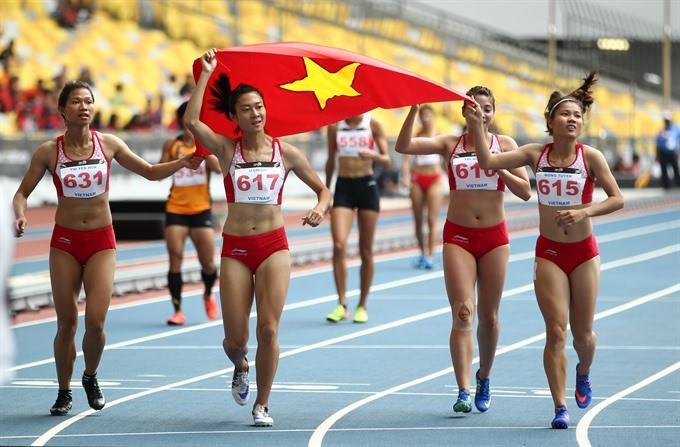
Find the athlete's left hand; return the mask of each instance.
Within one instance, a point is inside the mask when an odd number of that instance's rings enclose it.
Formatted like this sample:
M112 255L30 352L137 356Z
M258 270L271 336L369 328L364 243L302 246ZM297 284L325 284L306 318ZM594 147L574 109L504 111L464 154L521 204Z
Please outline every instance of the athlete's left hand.
M567 228L581 221L587 217L586 211L582 209L573 209L571 210L558 210L555 215L554 218L559 228Z
M201 164L205 158L204 156L197 156L193 152L188 154L181 159L183 166L193 170L197 169Z
M315 209L311 209L303 218L303 225L309 225L312 227L317 227L323 220L323 212L319 212L319 211Z

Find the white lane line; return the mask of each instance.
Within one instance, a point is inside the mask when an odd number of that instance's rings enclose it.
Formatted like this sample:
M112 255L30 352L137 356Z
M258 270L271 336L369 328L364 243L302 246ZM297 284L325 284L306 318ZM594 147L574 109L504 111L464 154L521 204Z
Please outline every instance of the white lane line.
M321 423L314 432L308 444L309 447L320 447L325 435L333 425L337 421L354 410L374 401L407 388L432 380L453 372L453 367L449 367L445 369L403 384L398 385L355 402L339 410ZM633 301L599 313L595 315L595 320L613 315L643 304L655 299L680 291L680 283L640 298ZM545 332L537 335L507 346L496 351L496 356L519 349L533 343L541 340L545 338ZM473 361L474 365L480 360L477 356ZM605 271L605 264L600 268ZM633 306L629 305L634 302Z
M308 351L314 349L376 332L378 328L387 329L399 326L399 322L405 321L409 322L418 321L422 315L429 315L426 318L450 312L448 306L440 309L361 331L332 339L313 344L314 348L304 347L281 354L280 358ZM185 380L129 396L107 403L108 407L151 394L228 373L234 371L232 367ZM95 412L95 410L88 410L80 414L72 417L53 427L38 438L32 445L42 446L62 430L83 418ZM377 286L370 290L385 290L391 286L410 284L420 282L444 274L441 272L434 272L430 274L394 281ZM508 346L497 351L497 355L507 352L509 348L517 349L546 337L544 333L538 335ZM663 248L637 256L634 262L638 262L667 254L670 247ZM522 293L533 289L533 284L528 284L505 292L503 296ZM289 308L305 307L302 303L319 301L315 299L300 303L295 303ZM163 338L170 335L166 334L156 334L158 335L143 338L148 339ZM133 344L135 340L130 340L116 345L128 345ZM441 375L452 372L452 368L447 368L444 372L434 373ZM607 270L609 264L603 264L600 270ZM675 251L680 250L680 244L675 245ZM615 267L619 267L627 263L618 263ZM318 427L311 439L320 431ZM335 299L335 295L330 295L328 299ZM188 331L193 328L185 328L180 331L184 330ZM251 318L256 313L252 311ZM179 331L173 331L172 336ZM680 283L676 287L680 288ZM323 433L318 445L323 437Z
M579 422L576 429L576 436L577 442L580 447L592 447L588 437L588 430L592 421L602 410L626 396L664 377L680 369L680 362L678 362L636 384L617 393L595 406L584 415Z

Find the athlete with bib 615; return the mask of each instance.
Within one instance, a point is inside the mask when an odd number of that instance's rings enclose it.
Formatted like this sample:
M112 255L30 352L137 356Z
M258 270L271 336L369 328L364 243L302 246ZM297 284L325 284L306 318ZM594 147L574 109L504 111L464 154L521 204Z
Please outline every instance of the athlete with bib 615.
M600 259L591 218L615 212L623 207L624 199L604 156L600 151L577 141L583 129L584 118L594 101L590 87L596 82L596 70L592 70L579 88L566 95L558 91L552 92L544 113L548 132L554 141L546 145L535 143L525 145L512 152L492 154L484 144L475 144L478 160L483 169L497 169L530 166L535 173L539 203L540 233L536 246L534 274L534 287L537 301L546 325L546 342L543 361L555 407L555 415L551 425L558 429L568 428L570 420L565 399L567 360L565 347L568 322L571 326L573 345L577 355L575 397L578 408L587 408L592 398L590 371L595 352L596 338L593 327L600 271ZM467 102L464 113L470 131L477 137L483 136L481 107L477 103ZM608 197L597 205L592 203L595 179L599 182Z

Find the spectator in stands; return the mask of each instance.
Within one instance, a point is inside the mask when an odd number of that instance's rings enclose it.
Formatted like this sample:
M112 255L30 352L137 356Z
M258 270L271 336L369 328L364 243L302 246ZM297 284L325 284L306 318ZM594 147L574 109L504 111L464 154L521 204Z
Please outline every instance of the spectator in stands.
M179 90L179 94L182 100L188 100L193 93L195 86L192 75L187 73L184 83L183 83Z
M203 299L208 319L215 320L219 315L219 309L212 291L217 275L214 259L215 234L214 229L215 222L212 210L212 201L209 188L210 172L221 173L219 162L214 155L208 155L204 164L194 171L185 168L176 172L173 177L173 184L166 204L165 237L169 257L168 286L175 314L166 321L170 325L183 325L186 319L182 309L182 291L183 283L181 270L184 256L184 248L187 237L191 239L195 247L201 268L201 275L204 285ZM182 131L176 138L165 141L159 163L179 159L196 150L194 136L182 126ZM183 103L176 111L177 122L182 125L187 103Z
M125 97L124 92L124 86L121 82L115 85L115 89L114 96L110 99L110 103L112 107L126 106L128 103Z
M466 102L464 113L469 128L475 140L474 146L481 169L507 169L528 166L535 171L539 205L539 232L534 269L534 291L547 328L543 360L555 408L554 417L550 425L555 429L568 429L570 419L565 398L565 392L568 361L565 346L568 322L571 326L574 348L579 362L576 366L575 397L578 408L586 408L592 400L590 372L595 352L596 340L593 325L599 284L600 264L599 250L593 232L592 217L609 214L623 207L624 199L604 155L596 148L582 144L577 141L584 127L584 118L594 101L591 89L596 80L597 70L592 70L580 87L566 95L555 90L550 97L544 113L548 132L553 141L549 144L531 143L509 152L493 153L483 141L485 120L481 102ZM595 178L602 186L607 196L603 202L592 204Z
M79 77L79 80L84 82L88 84L91 88L95 87L95 84L92 78L92 76L91 71L89 67L83 67L81 70Z
M12 38L7 44L0 53L0 63L5 71L9 73L15 58L15 54L14 49L15 42Z
M185 113L184 121L187 127L203 146L218 157L223 175L229 211L224 225L220 272L220 295L225 335L223 346L228 357L234 365L232 384L232 396L239 405L246 405L249 398L248 359L249 318L254 298L257 311L256 333L258 345L256 356L257 374L257 396L252 412L255 426L271 426L274 422L268 412L268 403L278 363L279 353L278 336L279 324L289 285L291 266L283 218L280 211L283 183L291 170L317 195L317 203L302 219L303 225L318 226L330 201L330 193L308 162L303 153L293 146L265 133L266 121L265 100L256 88L242 83L232 90L227 77L221 74L211 86L211 98L206 102L237 124L241 137L233 139L215 132L200 120L200 112L209 79L217 66L215 50L211 49L201 57L202 71ZM263 182L262 177L272 181Z
M465 93L480 103L483 114L482 132L478 134L465 133L459 136L446 134L429 137L411 138L417 107L412 107L403 125L396 144L397 152L415 155L437 154L447 160L450 188L448 212L443 232L443 260L444 278L452 315L452 325L449 344L459 394L453 408L456 413L468 413L472 411L470 384L474 351L474 318L478 315L477 339L479 350L479 368L475 374L476 389L474 403L479 412L489 410L491 396L490 379L500 332L499 310L510 254L509 238L504 209L505 188L526 202L532 193L525 168L494 170L483 170L479 168L476 151L477 142L495 153L512 153L518 146L511 137L490 132L495 115L495 97L489 87L475 86Z
M109 120L105 128L107 130L113 131L114 130L119 130L118 114L114 112L109 116Z
M196 169L204 158L189 154L183 158L163 164L151 165L138 156L119 138L111 134L101 134L89 129L94 112L94 97L89 86L81 81L69 81L59 95L58 106L66 127L65 134L40 145L34 154L13 200L17 236L21 238L27 227L26 210L29 197L46 172L50 173L57 191L58 200L49 258L53 300L57 317L57 332L54 342L54 354L59 386L58 398L50 411L52 415L66 415L72 406L71 381L76 355L75 337L78 320L78 298L82 287L86 295L85 316L85 332L82 345L85 367L82 381L90 407L98 411L105 406L105 399L99 387L96 375L105 344L104 324L113 288L116 243L108 200L110 164L114 158L122 167L151 180L163 179L184 167Z
M333 241L333 271L338 297L338 303L334 310L326 316L327 321L336 323L349 318L346 295L347 271L347 243L354 219L356 209L359 232L359 251L361 260L360 277L360 298L353 317L354 323L366 323L368 318L366 305L374 273L374 263L373 244L380 208L380 196L378 184L373 171L373 166L375 162L386 168L390 167L391 163L385 131L381 122L366 114L354 116L329 126L327 131L328 155L325 170L327 188L331 186L337 160L338 169L331 214L331 229Z
M17 111L22 100L22 92L20 88L19 79L17 76L9 76L7 83L0 91L0 102L1 106L0 111L5 113L10 112Z
M669 166L673 171L675 185L680 187L680 175L678 165L678 152L680 148L680 128L673 123L670 111L664 111L663 115L664 125L663 129L658 134L656 140L656 156L660 166L662 187L667 190L671 186L668 172Z
M410 155L404 154L402 159L401 180L402 185L409 190L412 203L416 238L421 253L415 264L416 268L427 269L432 269L434 264L433 257L438 235L438 215L443 197L443 191L440 179L442 171L442 157L438 154ZM440 134L434 127L435 114L433 109L430 105L426 104L419 107L418 113L421 129L416 133L416 137L432 138ZM423 219L425 210L427 210L428 237L426 242L423 231Z

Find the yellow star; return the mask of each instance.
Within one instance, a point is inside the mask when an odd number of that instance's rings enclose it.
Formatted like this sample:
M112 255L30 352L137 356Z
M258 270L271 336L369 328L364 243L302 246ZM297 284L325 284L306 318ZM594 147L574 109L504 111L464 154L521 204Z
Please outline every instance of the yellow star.
M307 57L303 57L307 75L305 78L286 84L279 86L288 90L297 92L310 91L314 93L321 109L324 109L328 100L336 96L360 96L360 93L353 89L351 85L354 79L355 72L360 63L356 62L348 65L333 73L329 72Z

